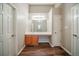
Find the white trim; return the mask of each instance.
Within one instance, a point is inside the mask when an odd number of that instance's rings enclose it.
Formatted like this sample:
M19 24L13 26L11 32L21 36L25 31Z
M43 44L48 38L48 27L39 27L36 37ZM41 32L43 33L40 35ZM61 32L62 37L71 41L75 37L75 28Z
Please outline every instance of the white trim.
M74 45L73 34L73 23L72 14L73 10L72 12L74 6L72 6L71 9L71 21L72 19L71 24L71 52L74 56Z
M69 55L72 55L72 53L66 49L66 48L61 45L60 47L66 51Z
M25 45L24 45L17 54L17 56L20 54L25 47Z
M51 47L55 47L49 42L48 42Z

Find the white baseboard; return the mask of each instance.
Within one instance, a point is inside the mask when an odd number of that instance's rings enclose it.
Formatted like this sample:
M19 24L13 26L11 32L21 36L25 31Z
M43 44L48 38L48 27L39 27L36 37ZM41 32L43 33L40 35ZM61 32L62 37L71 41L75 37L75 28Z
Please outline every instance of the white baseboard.
M25 47L25 44L17 54L17 56L20 54Z
M69 55L72 55L72 53L66 49L66 48L61 45L60 47L66 51Z
M51 47L55 47L49 42L47 43L49 43Z

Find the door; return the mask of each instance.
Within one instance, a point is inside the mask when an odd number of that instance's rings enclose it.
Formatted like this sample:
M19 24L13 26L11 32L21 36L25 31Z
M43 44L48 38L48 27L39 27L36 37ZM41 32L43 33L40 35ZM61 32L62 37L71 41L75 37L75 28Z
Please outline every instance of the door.
M8 4L3 4L4 13L3 16L4 14L3 20L4 18L5 31L6 35L6 39L3 41L5 41L4 45L5 45L4 49L6 53L5 55L13 55L11 56L15 55L15 45L14 32L14 27L13 29L14 25L14 21L13 14L14 10L12 6Z
M73 55L79 56L79 4L78 4L74 6L73 6L71 10L72 16L72 51Z

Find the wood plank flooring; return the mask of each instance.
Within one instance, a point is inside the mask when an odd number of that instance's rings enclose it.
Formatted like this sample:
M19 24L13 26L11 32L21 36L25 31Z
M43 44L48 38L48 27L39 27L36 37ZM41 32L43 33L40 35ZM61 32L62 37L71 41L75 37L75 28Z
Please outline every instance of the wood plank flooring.
M19 56L69 56L69 54L64 51L61 47L57 46L52 48L48 43L40 43L38 47L32 47L34 46L29 47L25 47L23 51L21 52Z

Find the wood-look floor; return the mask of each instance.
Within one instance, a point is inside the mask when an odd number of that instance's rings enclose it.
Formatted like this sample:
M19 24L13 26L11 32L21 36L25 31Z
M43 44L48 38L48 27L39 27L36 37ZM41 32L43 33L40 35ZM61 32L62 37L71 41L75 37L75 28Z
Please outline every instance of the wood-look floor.
M25 47L22 52L21 52L19 56L69 56L69 54L67 53L60 47L59 46L55 47L52 48L48 43L40 43L38 47L32 47L34 46L30 47Z

